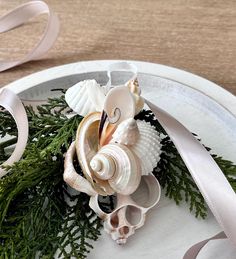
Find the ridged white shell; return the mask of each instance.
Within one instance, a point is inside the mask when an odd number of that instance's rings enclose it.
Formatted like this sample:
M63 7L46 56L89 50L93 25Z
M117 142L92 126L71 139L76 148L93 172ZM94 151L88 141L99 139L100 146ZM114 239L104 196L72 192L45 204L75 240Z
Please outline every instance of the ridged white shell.
M78 83L71 87L67 90L65 95L65 99L70 108L78 114L82 116L86 116L90 113L97 111L101 112L103 109L106 91L105 87L100 86L95 80L85 80Z
M114 142L126 145L132 145L136 143L139 137L139 131L137 123L133 118L130 118L124 121L119 124L116 130L112 136L112 142Z
M142 175L147 175L151 173L156 166L160 159L161 149L161 139L158 133L152 125L148 122L137 120L137 124L139 129L140 135L140 136L135 144L131 146L131 150L138 156L141 161L142 171Z

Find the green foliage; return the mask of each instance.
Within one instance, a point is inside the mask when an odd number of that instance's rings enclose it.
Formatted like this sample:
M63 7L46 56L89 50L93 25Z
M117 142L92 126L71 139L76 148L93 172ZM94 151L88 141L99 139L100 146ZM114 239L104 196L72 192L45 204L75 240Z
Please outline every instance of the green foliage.
M27 114L29 118L30 132L30 139L22 160L10 167L7 175L0 180L0 258L33 258L37 255L40 258L52 258L57 251L59 257L66 258L76 257L77 258L85 258L91 247L88 240L96 240L100 233L99 231L101 224L100 220L89 207L88 202L89 198L85 194L77 193L72 195L63 181L63 153L68 147L75 135L78 125L83 117L75 116L69 119L61 113L68 109L63 97L56 99L50 99L48 104L40 107L37 114L31 107L26 107ZM1 123L0 134L16 135L15 129L9 127L4 127L4 123ZM4 118L6 125L13 125L14 121L8 113L0 113L0 122ZM0 160L4 160L6 156L4 149L2 147L0 155ZM6 142L0 144L6 146Z
M63 182L63 155L75 136L77 128L82 118L78 116L68 117L69 110L63 96L55 99L49 99L48 104L38 107L37 113L30 107L26 107L27 114L29 119L29 141L22 160L7 168L9 173L0 180L0 258L53 258L55 252L59 258L85 258L92 247L90 240L97 240L100 234L101 221L89 207L89 196L73 191ZM168 197L172 199L179 205L183 200L188 203L191 211L197 216L205 218L207 210L204 200L176 149L165 132L155 118L151 111L142 111L136 118L148 121L162 134L162 150L161 159L153 173L158 178ZM0 136L11 135L12 139L0 143L0 162L5 160L7 156L5 148L16 142L17 133L14 121L8 112L0 112ZM225 174L236 192L236 166L220 157L212 155ZM108 196L108 202L104 200L99 202L104 211L110 211L113 205L113 198ZM77 163L78 173L82 173Z

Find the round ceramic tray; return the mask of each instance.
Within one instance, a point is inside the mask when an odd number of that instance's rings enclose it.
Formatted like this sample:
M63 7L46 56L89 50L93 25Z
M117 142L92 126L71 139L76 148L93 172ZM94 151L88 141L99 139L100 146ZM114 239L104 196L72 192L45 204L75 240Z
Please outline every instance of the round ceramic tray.
M212 148L214 152L226 158L236 162L236 117L236 97L215 84L207 80L187 72L161 65L134 61L129 61L138 67L138 76L143 96L168 112L182 123L191 131L198 134L204 144ZM220 229L210 212L207 220L198 220L190 213L185 205L177 206L173 202L162 195L159 205L148 213L145 225L130 238L125 246L119 246L112 241L108 235L103 233L99 240L94 243L94 248L89 255L88 259L117 258L148 258L173 259L182 258L183 254L191 245L220 231ZM96 61L80 62L56 67L27 76L6 86L18 94L25 103L31 102L41 103L46 101L47 97L56 96L57 92L51 90L57 88L67 88L79 81L86 79L95 79L101 84L105 84L108 80L106 73L108 66L117 61L112 60L108 61ZM200 254L198 258L203 259L219 258L230 259L234 258L236 252L227 240L211 242ZM114 84L120 84L125 82L130 74L123 72L116 72L114 76Z

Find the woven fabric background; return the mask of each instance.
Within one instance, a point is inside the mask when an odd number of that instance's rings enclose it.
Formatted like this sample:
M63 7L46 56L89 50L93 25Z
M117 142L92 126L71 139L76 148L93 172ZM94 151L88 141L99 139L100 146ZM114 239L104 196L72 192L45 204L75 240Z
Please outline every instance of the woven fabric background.
M129 59L153 62L180 68L202 76L220 85L236 95L236 0L221 1L207 0L93 0L86 1L82 0L68 0L64 1L52 0L45 0L59 16L61 23L61 32L55 45L43 59L25 64L0 74L0 87L24 76L53 66L85 60L108 59ZM0 59L16 58L24 55L37 41L43 31L46 21L46 17L42 15L23 26L4 34L0 34ZM27 0L0 0L0 16Z

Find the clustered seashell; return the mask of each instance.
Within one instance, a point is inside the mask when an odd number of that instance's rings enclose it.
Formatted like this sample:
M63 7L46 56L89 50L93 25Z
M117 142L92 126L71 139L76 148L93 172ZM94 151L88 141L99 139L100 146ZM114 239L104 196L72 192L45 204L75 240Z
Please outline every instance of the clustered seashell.
M140 91L137 80L128 83L127 86L119 86L112 89L107 93L104 87L102 87L93 80L86 80L75 85L66 92L66 101L73 110L81 115L85 116L81 122L77 131L75 143L73 143L69 149L65 159L65 165L64 180L75 189L85 192L91 196L90 203L91 208L105 221L104 226L106 231L110 233L112 237L117 243L121 244L125 243L127 238L134 233L134 230L144 225L145 215L148 210L158 202L160 195L160 187L157 180L152 174L153 169L155 168L160 158L161 148L161 140L159 134L151 124L147 122L139 120L135 120L134 117L143 107L144 101L140 95ZM114 213L108 214L104 213L100 208L98 202L98 195L111 195L116 193L118 203ZM146 203L138 206L133 197L144 181L147 185L146 191L149 195L151 191L156 195L150 195ZM131 208L133 210L138 209L142 216L142 219L139 224L132 226L126 218L127 210ZM73 166L73 159L75 152L85 177L77 174ZM115 219L118 223L116 228L112 223ZM83 183L83 187L79 186Z

